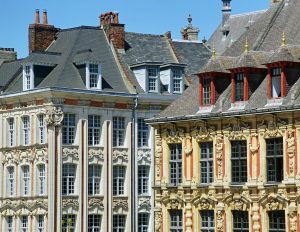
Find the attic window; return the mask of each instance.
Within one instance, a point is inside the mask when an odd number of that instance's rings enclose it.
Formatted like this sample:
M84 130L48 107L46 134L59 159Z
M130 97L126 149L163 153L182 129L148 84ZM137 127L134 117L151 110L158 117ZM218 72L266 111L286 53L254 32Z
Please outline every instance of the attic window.
M89 89L102 89L101 80L101 65L99 64L95 64L87 63L86 66L86 87Z
M228 30L224 30L226 31L223 31L223 36L226 37L229 35L229 31Z
M236 75L235 82L235 101L244 101L244 75L243 73L239 73Z
M203 91L203 105L210 105L211 103L211 79L209 78L204 78L203 81L203 87L202 85Z
M33 65L24 65L23 68L23 90L29 90L34 88L34 76Z
M281 96L281 68L276 68L272 69L272 98L280 98Z
M183 75L182 70L177 69L173 69L172 71L173 77L173 93L182 93L182 83L183 77L182 77Z
M149 68L147 69L148 83L148 92L157 92L158 90L158 72L157 68Z

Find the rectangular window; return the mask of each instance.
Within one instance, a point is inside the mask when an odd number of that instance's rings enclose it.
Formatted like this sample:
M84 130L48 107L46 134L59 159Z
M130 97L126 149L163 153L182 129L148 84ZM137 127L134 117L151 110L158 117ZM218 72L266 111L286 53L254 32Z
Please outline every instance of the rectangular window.
M37 218L38 226L38 232L44 232L45 230L44 220L44 216L42 215L38 215L38 220Z
M281 97L281 68L273 68L272 71L272 96L273 98L277 98Z
M142 165L138 166L138 194L148 194L149 192L149 173L150 167L148 166L147 166Z
M125 166L113 166L113 195L116 196L120 195L124 195L125 176L125 172L126 170Z
M76 165L74 164L63 164L63 168L62 186L62 194L65 195L71 195L75 193L75 188L74 190L76 175Z
M88 188L88 194L91 195L98 195L100 194L100 190L101 174L101 165L92 164L94 165L89 165L88 171L89 175Z
M69 214L67 215L63 215L62 218L62 232L75 232L76 222L76 215Z
M204 78L203 81L203 105L210 105L211 103L211 79L209 78Z
M177 69L173 69L172 71L173 75L173 92L176 93L181 93L182 91L182 78L183 74L182 76L182 70Z
M97 214L91 214L93 215L88 215L88 232L100 232L101 230L101 215Z
M44 195L46 190L46 182L45 165L43 164L41 164L37 166L38 172L38 194L40 195Z
M244 77L243 73L239 73L236 75L235 84L235 100L238 101L244 101Z
M64 117L63 121L62 134L62 139L64 144L72 144L74 143L75 135L75 114L65 114Z
M125 118L121 117L113 117L113 146L115 147L119 147L124 146L125 132Z
M15 168L11 166L7 168L8 174L8 195L10 196L14 196L15 194Z
M125 232L126 222L126 216L124 215L113 215L113 232Z
M169 149L170 147L170 184L174 185L178 185L181 184L182 180L182 144L170 144Z
M149 224L149 214L147 213L139 213L138 216L138 232L148 232Z
M269 232L284 232L286 231L285 218L285 213L282 209L282 211L271 211L268 213L269 219Z
M13 224L13 216L7 216L6 220L7 226L7 232L13 232L14 231Z
M214 220L214 211L212 210L202 210L204 211L200 211L201 227L201 232L213 232L215 231Z
M11 147L15 146L15 123L14 118L9 118L8 121L8 146Z
M267 152L266 150L267 170L267 181L270 182L281 182L283 179L283 139L281 138L276 138L274 139L268 139L266 140L266 144Z
M39 142L40 144L44 144L46 139L45 138L45 134L46 130L45 126L44 115L42 114L40 115L38 115L38 128L39 138Z
M93 89L98 88L96 89L100 88L100 66L97 64L89 64L89 88Z
M170 232L181 232L183 231L182 214L182 210L171 210L169 211L170 215Z
M101 117L97 115L89 115L88 118L88 142L90 146L96 146L100 144L101 125Z
M22 167L23 177L23 195L25 196L29 195L30 187L30 166L28 165L26 165Z
M200 157L200 161L201 179L201 184L208 184L213 182L213 143L211 142L202 142L204 143L200 143L200 150L201 152Z
M243 183L247 182L247 142L245 141L232 141L231 144L231 162L232 178L232 182L235 183Z
M232 211L233 219L233 232L249 232L249 220L248 211Z
M30 141L30 121L29 116L24 116L22 120L23 122L23 144L25 145L29 145Z
M148 142L149 136L149 127L145 122L143 118L138 118L138 147L147 147L149 146Z
M23 67L23 90L28 90L32 88L33 88L33 82L32 84L33 79L31 75L32 70L32 66L31 65L27 65Z
M155 68L149 68L147 69L148 77L148 92L157 92L157 87L158 83L157 85L158 79L158 70Z
M22 216L21 219L21 224L22 228L21 226L22 230L20 231L24 232L28 232L29 230L28 216Z

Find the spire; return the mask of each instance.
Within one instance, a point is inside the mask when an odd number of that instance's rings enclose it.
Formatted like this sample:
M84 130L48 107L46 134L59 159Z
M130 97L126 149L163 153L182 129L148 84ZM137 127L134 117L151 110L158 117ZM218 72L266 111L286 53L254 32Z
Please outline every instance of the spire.
M249 49L248 38L246 38L245 45L245 51L243 52L248 53L249 51Z
M281 45L282 47L286 47L286 41L285 32L282 33Z
M231 0L222 0L223 4L222 11L222 26L224 26L226 22L229 18L231 13Z

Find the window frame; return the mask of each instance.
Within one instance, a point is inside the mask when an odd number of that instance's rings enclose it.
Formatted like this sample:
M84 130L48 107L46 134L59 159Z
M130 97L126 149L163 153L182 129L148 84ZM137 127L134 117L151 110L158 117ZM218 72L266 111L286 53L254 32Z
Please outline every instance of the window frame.
M23 165L21 166L22 174L22 195L24 196L28 196L30 195L31 187L30 179L31 177L31 170L30 165Z
M38 117L38 134L39 144L45 144L46 142L46 129L45 116L44 114L40 114L36 117Z
M101 132L101 117L100 115L96 115L92 114L94 115L88 115L88 145L91 146L100 146Z
M247 211L243 211L233 210L232 213L232 226L233 232L247 232L251 231L249 229L250 222L249 224L249 212Z
M44 215L38 215L37 218L37 231L40 232L44 232L45 230L45 220Z
M181 184L182 182L182 160L183 162L182 155L182 144L180 143L171 143L173 144L169 144L169 161L170 169L169 167L170 174L169 179L170 177L170 185L175 186L177 186Z
M38 195L41 196L45 195L46 193L46 165L42 163L37 165L37 176L38 180L37 182L38 188L37 186L38 191ZM42 168L43 166L43 170ZM44 175L41 175L42 174Z
M231 176L232 184L244 184L248 181L247 158L247 141L245 140L234 140L232 141L231 142ZM243 168L245 169L243 172ZM236 149L236 151L233 150Z
M64 116L62 126L62 143L65 145L69 145L74 144L75 140L76 132L76 115L72 113L65 113Z
M211 105L212 100L211 99L211 94L212 96L211 89L211 85L212 79L209 77L205 77L207 78L202 78L202 86L203 96L202 103L203 101L203 106L207 106Z
M214 214L214 210L200 210L200 231L203 232L215 232L215 227ZM206 218L206 220L203 219Z
M235 95L235 101L237 102L244 101L244 73L237 73L235 76L235 89L234 87Z
M150 170L150 166L146 165L138 165L138 195L145 195L149 194L149 186Z
M149 221L150 217L149 213L138 213L138 232L148 232L149 225Z
M126 127L126 121L125 117L120 117L116 116L114 117L113 118L113 147L122 147L125 145Z
M285 232L286 230L286 224L285 211L283 210L278 210L274 211L269 211L268 214L269 223L268 224L269 228L269 232ZM284 225L283 228L277 228L280 227L280 219L282 219L282 217L284 221ZM281 218L278 217L275 217L277 213L277 215L281 214ZM275 228L270 226L273 224L277 224L274 226L276 226ZM276 223L275 220L272 224L272 221L276 218Z
M213 146L213 142L211 141L207 141L209 142L200 142L200 157L199 155L200 161L200 184L202 185L206 185L210 184L214 182L214 162L213 153L214 151ZM207 150L206 151L204 154L203 150ZM206 178L202 177L205 176L206 176Z
M76 179L77 165L75 164L68 163L62 165L62 195L65 196L73 195L77 194L75 192Z
M100 214L89 214L88 217L88 232L99 232L101 231L102 221L102 215ZM98 224L97 226L97 222L98 220ZM95 224L96 221L96 226Z
M270 138L265 140L266 142L266 165L267 183L279 183L283 181L284 177L284 152L283 137L279 137L277 138ZM272 142L276 143L273 148L274 149L269 149L268 146L272 144L268 144L268 142ZM278 166L281 167L281 172L279 175L277 168ZM272 175L275 177L271 179L270 176L271 176L270 172L274 172L276 173ZM280 150L277 146L281 146ZM273 163L269 163L272 159ZM270 168L274 168L271 171Z
M62 217L62 232L75 232L76 228L76 221L77 219L75 214L63 214ZM65 221L65 220L67 220L66 224Z
M138 127L137 125L138 133L137 139L138 141L138 148L149 148L149 138L150 130L149 126L145 123L144 118L138 118L137 121Z
M113 221L112 225L113 229L113 232L125 232L126 228L126 215L120 214L117 214L113 215Z
M23 67L23 91L34 89L34 73L33 64L24 64Z
M172 83L173 93L177 94L181 94L183 91L183 71L181 69L177 68L170 69L172 70ZM178 84L178 83L176 84L174 83L177 82L179 81L179 86L179 90L174 90L178 87L176 86L174 86ZM176 73L177 72L179 73Z
M8 147L12 147L16 146L16 131L15 118L11 117L7 119L8 133ZM13 122L12 123L12 124L9 123Z
M101 194L101 179L102 169L102 165L98 164L89 164L88 167L88 195L91 196L96 196ZM95 171L98 171L99 175L95 175L98 173Z
M8 194L6 194L10 197L12 197L16 195L15 193L16 185L16 173L15 166L8 166L7 169L7 176ZM11 176L10 170L13 170Z
M147 92L152 93L158 92L159 90L158 85L159 81L158 83L159 77L159 71L157 67L148 67L146 68L147 78ZM152 76L151 71L154 71L155 69L155 75L153 74ZM154 86L154 90L152 87L152 86ZM152 85L153 84L155 85ZM151 90L150 88L151 87Z
M6 220L6 226L7 232L13 232L14 230L14 220L13 216L9 216L11 215L7 216L6 217L5 222Z
M29 220L28 215L22 215L21 218L21 228L22 232L29 232L30 227L29 226Z
M114 165L113 168L113 196L123 196L125 193L126 174L126 166L122 165Z
M22 117L22 142L24 146L26 146L30 145L31 141L31 123L30 116L27 115Z
M271 69L271 96L273 99L277 99L282 97L282 93L281 78L282 68L280 67L276 67ZM279 85L279 91L280 91L279 95L275 96L274 95L274 88L275 90L274 83L275 83L274 79L276 79L276 83L277 81Z
M96 90L102 90L102 75L101 64L97 63L86 63L86 87L87 89ZM91 79L94 78L95 78L95 80ZM93 83L93 87L92 85ZM95 71L96 70L98 71Z
M182 210L175 209L177 210L171 209L173 210L169 210L169 218L170 232L182 232L183 230L183 215Z

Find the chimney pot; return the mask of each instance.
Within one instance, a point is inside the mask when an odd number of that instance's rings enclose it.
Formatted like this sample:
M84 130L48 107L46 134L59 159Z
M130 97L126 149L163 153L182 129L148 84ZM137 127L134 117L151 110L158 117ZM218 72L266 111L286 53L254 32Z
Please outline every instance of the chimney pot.
M47 11L45 10L43 10L43 23L44 25L48 25Z
M35 20L35 24L40 24L40 14L38 9L36 9L36 12L35 17L36 15Z

